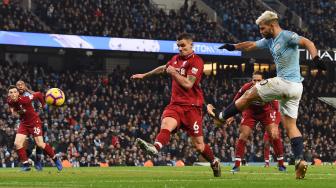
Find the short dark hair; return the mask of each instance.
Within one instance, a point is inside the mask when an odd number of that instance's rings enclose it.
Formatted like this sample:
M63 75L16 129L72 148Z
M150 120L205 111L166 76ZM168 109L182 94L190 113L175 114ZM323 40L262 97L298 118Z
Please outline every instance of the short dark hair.
M263 78L263 73L260 71L254 71L252 75L261 75Z
M27 84L22 80L21 79L17 81L16 84L20 82L24 82L22 83Z
M191 34L187 33L182 33L178 35L177 40L183 40L184 39L193 41L193 36Z
M7 90L8 91L15 88L17 89L18 88L14 85L10 85Z

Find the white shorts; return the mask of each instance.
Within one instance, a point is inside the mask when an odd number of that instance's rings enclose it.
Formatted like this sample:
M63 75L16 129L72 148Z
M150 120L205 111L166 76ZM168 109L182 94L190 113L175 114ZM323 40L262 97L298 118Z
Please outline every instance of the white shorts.
M265 80L264 80L256 84L256 88L259 95L264 102L268 102L276 99L280 101L280 107L281 113L297 120L299 104L303 90L303 86L302 83L298 83L289 81L279 77L275 77Z

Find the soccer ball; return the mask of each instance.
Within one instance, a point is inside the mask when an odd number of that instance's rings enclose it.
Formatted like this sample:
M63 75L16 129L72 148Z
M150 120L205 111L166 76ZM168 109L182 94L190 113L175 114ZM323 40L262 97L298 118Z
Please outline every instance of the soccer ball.
M52 88L48 90L45 97L45 100L48 105L59 106L60 106L64 103L65 99L65 96L63 91L58 88Z

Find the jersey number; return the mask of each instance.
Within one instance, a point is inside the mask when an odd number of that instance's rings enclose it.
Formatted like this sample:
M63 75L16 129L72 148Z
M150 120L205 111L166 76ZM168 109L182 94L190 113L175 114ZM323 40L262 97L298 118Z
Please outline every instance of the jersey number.
M34 127L34 134L39 135L41 131L40 128L36 127Z
M197 125L197 121L196 120L193 126L194 132L196 134L200 133L199 132L199 125Z

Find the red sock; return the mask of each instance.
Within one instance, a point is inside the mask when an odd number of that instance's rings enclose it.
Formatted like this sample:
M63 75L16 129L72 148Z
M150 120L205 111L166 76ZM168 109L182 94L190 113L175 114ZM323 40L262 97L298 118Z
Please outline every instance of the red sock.
M19 158L22 163L29 161L28 160L27 154L25 148L20 148L22 149L18 149L17 151Z
M55 153L52 147L48 144L47 143L44 149L44 152L50 157L53 159L55 155Z
M169 130L167 129L161 129L155 140L154 146L155 146L158 151L163 147L163 146L168 144L170 140L170 134L171 134Z
M213 160L214 162L214 156L213 152L208 144L205 144L205 146L203 152L201 154L207 161L211 163Z
M269 166L269 162L270 150L270 145L268 144L264 146L264 155L265 165Z
M235 166L238 167L240 166L241 161L244 156L245 151L245 147L246 141L245 141L241 139L239 139L236 144L235 153Z
M276 157L277 155L278 166L282 166L284 165L283 156L283 146L281 138L279 137L278 139L274 140L273 141L273 146Z

